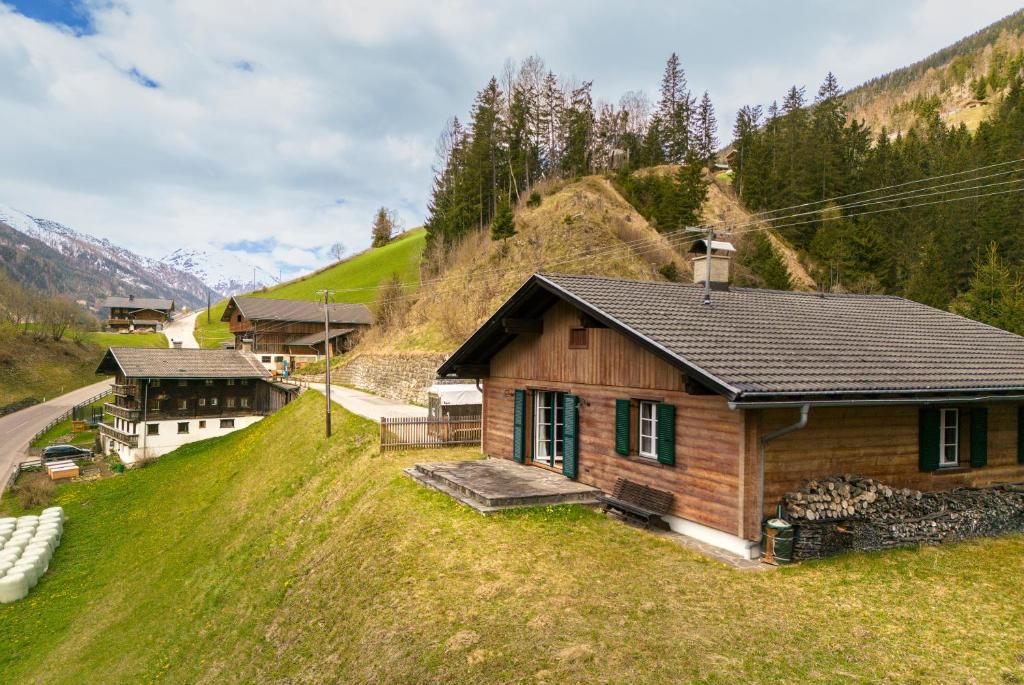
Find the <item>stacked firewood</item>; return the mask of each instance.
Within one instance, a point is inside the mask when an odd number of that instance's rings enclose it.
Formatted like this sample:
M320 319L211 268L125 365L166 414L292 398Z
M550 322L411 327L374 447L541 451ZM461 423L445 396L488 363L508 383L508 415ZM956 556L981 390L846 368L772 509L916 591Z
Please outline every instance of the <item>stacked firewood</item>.
M1024 530L1024 485L1007 485L973 488L959 488L945 492L927 493L905 488L894 488L873 479L846 474L809 482L799 491L785 494L784 501L787 518L798 527L794 558L811 558L854 549L863 550L942 542Z

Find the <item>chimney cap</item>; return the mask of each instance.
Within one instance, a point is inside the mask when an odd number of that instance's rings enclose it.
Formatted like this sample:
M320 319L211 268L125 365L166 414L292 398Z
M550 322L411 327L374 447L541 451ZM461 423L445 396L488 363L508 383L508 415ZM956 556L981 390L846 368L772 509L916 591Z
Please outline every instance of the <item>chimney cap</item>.
M732 253L737 251L732 243L725 241L711 240L711 248L712 254L717 253ZM707 239L699 239L693 243L689 251L690 254L707 254Z

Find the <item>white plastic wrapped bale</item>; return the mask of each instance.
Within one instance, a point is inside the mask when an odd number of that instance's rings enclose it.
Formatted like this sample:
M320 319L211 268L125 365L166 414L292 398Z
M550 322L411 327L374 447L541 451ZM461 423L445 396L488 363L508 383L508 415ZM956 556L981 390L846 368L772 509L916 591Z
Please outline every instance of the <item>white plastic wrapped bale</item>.
M8 571L8 573L0 579L0 604L18 601L26 597L28 593L29 587L26 576L21 573Z
M0 530L0 546L2 546L6 541L10 539L13 535L14 529L8 530Z
M43 525L47 523L58 523L63 524L66 518L61 514L55 513L53 514L44 514L40 517L39 521L39 525Z
M31 527L33 528L37 526L39 521L39 517L32 515L27 515L18 518L17 522L15 527L19 529L27 527Z
M55 527L62 531L63 531L64 524L63 520L60 520L55 518L51 519L47 518L48 519L41 519L40 523L36 530L43 528L51 527Z
M24 557L33 553L40 553L44 555L48 564L55 551L55 546L50 542L43 540L33 541L24 551L22 556Z
M0 550L0 563L7 562L14 563L20 558L22 550L20 549L13 549L9 550Z
M52 535L59 541L62 536L63 530L61 527L56 524L47 524L37 528L34 535L37 537L43 535Z
M40 576L41 576L43 567L38 558L28 559L22 558L8 573L19 573L23 574L30 589L36 585Z
M63 508L59 506L54 506L45 509L41 512L41 516L45 516L56 515L63 519L65 513Z
M0 577L2 577L6 574L9 569L13 567L15 561L0 561Z
M16 525L17 519L14 517L2 517L0 520L0 527L9 525L13 526Z

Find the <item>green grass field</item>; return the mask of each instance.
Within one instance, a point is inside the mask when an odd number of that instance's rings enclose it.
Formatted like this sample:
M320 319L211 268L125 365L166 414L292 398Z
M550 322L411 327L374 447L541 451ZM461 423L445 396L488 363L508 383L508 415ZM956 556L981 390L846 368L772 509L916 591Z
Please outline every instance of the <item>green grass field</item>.
M95 369L108 346L167 347L167 338L162 334L126 335L91 332L80 342L67 339L55 342L48 338L40 340L8 330L0 331L0 408L15 403L32 399L39 401L48 399L100 380L95 374Z
M420 261L425 246L426 232L421 227L406 232L390 243L380 248L373 248L352 256L339 263L308 275L252 294L257 297L316 300L316 291L324 289L344 290L333 297L333 301L340 302L372 304L375 298L374 289L384 280L397 273L403 282L412 283L418 282ZM231 338L227 324L219 321L227 301L223 301L210 308L211 322L207 323L204 312L197 317L195 333L197 340L202 347L213 348L219 347L221 342Z
M688 683L817 682L982 683L1019 682L1024 676L1024 565L1024 536L1015 536L939 547L854 555L767 572L739 572L704 558L669 539L641 531L580 507L538 508L484 517L410 481L400 470L415 461L472 457L471 451L379 454L375 425L337 409L335 437L321 437L322 399L312 392L258 425L223 438L187 446L146 468L102 481L61 486L56 499L69 513L62 546L29 599L0 608L0 682L21 683Z

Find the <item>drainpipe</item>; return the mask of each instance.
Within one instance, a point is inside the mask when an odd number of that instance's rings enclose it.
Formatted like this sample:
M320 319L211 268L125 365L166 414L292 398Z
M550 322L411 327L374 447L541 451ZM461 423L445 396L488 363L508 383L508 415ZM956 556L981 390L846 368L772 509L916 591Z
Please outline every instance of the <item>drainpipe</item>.
M759 517L763 516L765 492L765 473L766 447L768 443L780 437L804 428L807 424L810 407L810 403L805 403L800 406L800 417L797 422L780 428L770 433L761 436L759 440L759 467L760 471L759 486L758 509Z

